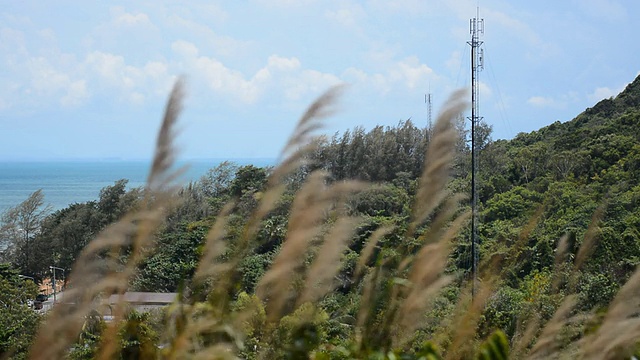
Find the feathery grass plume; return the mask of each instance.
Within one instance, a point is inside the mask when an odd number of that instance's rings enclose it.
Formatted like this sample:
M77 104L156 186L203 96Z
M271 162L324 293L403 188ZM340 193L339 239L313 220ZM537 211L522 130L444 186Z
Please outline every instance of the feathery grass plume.
M176 126L179 115L183 108L184 88L184 80L180 77L174 85L165 109L164 115L159 132L157 137L155 151L151 168L147 180L147 187L152 191L164 191L166 187L174 180L178 173L170 171L175 162L176 151L174 141L176 134Z
M586 260L593 252L597 241L598 225L608 204L604 203L595 210L595 212L585 234L569 278L568 289L572 294L567 296L558 308L551 319L540 330L541 320L539 314L530 319L523 336L516 344L514 353L519 354L524 353L538 331L542 330L528 354L531 358L544 358L552 354L558 354L561 350L557 340L558 333L568 324L581 322L588 318L589 314L572 314L577 303L576 287L577 287L579 271ZM555 258L555 271L556 275L551 290L557 293L562 281L560 268L566 258L569 236L565 234L559 242Z
M437 118L432 138L428 145L423 172L420 178L412 215L412 221L407 232L407 237L412 237L414 233L424 222L433 211L446 197L445 186L450 174L450 168L455 154L456 132L453 119L468 106L463 88L452 94L445 103L444 109Z
M449 359L468 358L473 352L473 345L476 337L477 325L481 318L483 310L488 299L493 294L497 278L491 277L487 280L479 282L479 286L472 297L470 287L461 295L455 310L455 318L450 329L443 329L447 331L453 331L453 338L450 345L447 350L445 359Z
M545 326L541 334L532 348L528 355L528 358L535 359L545 359L558 350L558 345L557 336L560 331L566 324L576 304L577 300L575 295L570 295L564 300L549 322Z
M299 121L297 126L289 140L283 149L282 156L289 157L288 154L295 155L297 149L302 145L307 145L313 143L311 135L317 130L321 128L322 124L319 120L329 117L335 113L335 105L345 86L341 84L331 88L323 94L309 106Z
M595 333L587 336L584 340L582 354L585 359L611 359L630 358L637 345L640 338L640 304L640 269L637 269L626 283L619 291L611 303L603 322Z
M198 264L192 280L196 283L201 283L205 281L210 277L229 269L217 260L224 252L226 248L223 240L227 233L226 228L228 223L228 219L235 205L233 201L224 206L218 215L214 224L207 234L205 240L205 244L203 250L203 255Z
M459 217L444 235L445 228L452 217L459 209L458 203L461 197L453 195L437 215L427 232L420 239L423 245L415 257L408 254L400 265L397 272L402 273L407 266L411 265L409 276L410 290L402 285L394 287L392 294L391 305L393 309L390 313L389 322L397 322L405 326L409 324L407 317L408 311L419 298L419 293L423 294L430 293L427 289L438 279L445 267L451 248L448 243L460 229L465 216ZM450 171L454 157L457 138L454 123L455 117L468 105L464 99L464 90L460 90L453 93L444 105L444 109L437 118L433 134L426 153L423 173L419 181L412 217L413 219L405 235L406 239L411 239L416 231L423 223L449 195L445 188L446 184L450 177ZM407 296L411 296L410 305L404 306L399 303L407 300ZM400 314L396 313L396 307L400 308ZM444 286L444 282L440 282L439 286ZM413 320L417 320L414 314Z
M173 352L177 354L194 353L194 349L186 339L198 339L203 331L219 330L225 325L239 325L256 309L247 309L238 313L229 308L232 302L231 296L235 288L239 270L239 263L255 244L254 239L262 220L274 209L286 189L286 177L301 167L308 154L316 149L318 142L313 140L313 133L322 127L322 119L330 115L343 87L338 85L328 90L312 104L301 118L288 142L282 151L279 163L269 176L266 188L263 192L257 207L252 213L243 228L239 237L234 240L234 248L230 258L224 261L220 258L226 248L224 241L228 217L234 209L233 199L219 215L213 227L206 236L207 240L203 250L204 256L198 264L193 283L208 289L204 295L213 307L207 316L197 313L193 306L184 306L181 313L184 323L178 344L185 348ZM322 185L315 181L313 188Z
M311 152L316 150L319 144L316 137L313 136L314 132L322 128L324 119L335 113L337 101L342 93L345 87L344 85L337 85L332 87L324 93L310 105L298 122L295 129L280 154L279 164L273 171L268 180L268 187L254 215L255 221L250 221L251 226L248 226L248 235L253 235L260 221L273 207L284 191L286 187L283 183L286 176L298 169L304 164L305 159Z
M49 359L62 358L77 338L89 313L100 304L100 298L105 298L114 293L122 293L126 290L130 276L144 253L144 249L152 246L152 235L163 219L166 209L170 204L170 181L174 178L168 173L173 164L173 134L182 99L182 81L178 80L175 85L170 96L156 146L157 148L150 173L144 206L126 215L119 221L109 226L82 251L69 277L75 288L65 291L65 303L56 305L51 311L49 317L39 330L29 356L34 359ZM101 347L99 358L110 358L116 350L117 332L114 328L118 324L114 323L107 326L102 340L105 346ZM114 310L116 315L123 314L122 304L118 304ZM124 254L126 260L124 264L120 261ZM73 300L73 304L66 303L69 299Z
M278 318L281 310L290 295L290 280L293 274L302 263L312 237L319 231L326 207L319 200L320 193L323 191L326 174L320 170L311 174L296 196L292 205L286 238L283 243L279 253L274 260L271 267L264 275L257 285L256 292L260 298L268 300L268 312L271 320Z
M392 341L404 340L408 332L404 332L403 326L415 327L422 323L421 314L413 311L422 311L427 307L417 303L423 300L429 302L424 298L436 293L449 279L440 277L445 267L451 248L448 243L455 235L464 221L465 215L461 216L445 231L450 220L459 209L459 196L450 197L445 187L449 177L456 144L456 134L453 120L466 106L463 90L454 93L445 104L444 109L438 117L433 136L429 144L412 214L412 220L404 236L407 240L412 239L416 231L445 199L449 199L432 223L430 229L419 240L423 244L416 257L406 253L404 259L395 271L396 277L387 281L382 279L386 275L379 263L370 276L366 278L358 317L357 342L361 348L380 341L377 345L385 349L393 345ZM403 273L410 267L409 278L405 280ZM377 309L380 304L384 304L384 310ZM364 256L365 262L369 255L365 252ZM427 259L427 255L432 255L433 259ZM379 319L372 321L374 315Z
M419 252L414 261L408 277L411 285L409 291L401 305L397 321L400 331L396 332L397 338L401 343L408 339L410 335L424 323L424 318L415 314L424 314L431 304L431 300L441 289L452 281L452 276L442 276L451 252L452 243L462 226L470 218L470 212L465 212L456 218L445 232L436 242L425 245Z
M540 329L541 321L541 317L539 313L535 313L532 317L525 322L522 336L516 338L513 342L513 348L512 355L517 358L522 357L532 343ZM562 282L563 275L561 269L565 262L568 248L568 243L569 235L565 234L559 239L554 262L554 278L552 284L552 293L557 293L560 289ZM565 311L560 305L559 309ZM517 328L516 335L520 332Z
M356 226L360 219L347 217L342 217L338 219L324 239L323 243L318 251L316 258L311 265L307 273L305 290L298 300L298 306L306 302L314 302L321 296L327 293L333 288L334 284L333 279L340 269L342 264L341 257L347 247L347 243L352 237Z
M599 236L599 224L603 217L608 204L605 200L595 211L590 223L584 236L584 239L576 256L575 265L575 271L579 270L587 259L589 258L595 249Z
M390 233L396 228L393 226L382 226L374 231L371 235L366 241L366 244L360 254L354 273L353 277L354 281L360 277L364 268L371 257L378 243L382 238Z
M274 208L286 189L285 177L303 166L306 156L317 148L318 142L314 140L313 133L323 127L322 120L334 113L336 103L344 88L342 84L329 89L311 104L300 119L287 143L281 152L279 163L273 170L268 179L267 188L264 192L256 209L248 220L238 244L238 249L235 257L229 262L230 268L235 269L248 250L251 242L258 230L261 222L268 213Z
M260 298L267 299L267 314L270 320L274 320L280 317L285 302L289 300L292 294L289 289L293 274L302 270L304 256L308 251L311 240L319 234L322 228L322 223L327 217L331 208L335 206L337 201L344 198L347 194L362 190L366 186L363 182L347 181L334 184L328 187L325 184L328 173L318 170L310 174L307 181L298 192L295 197L292 206L287 231L287 235L279 252L273 262L271 267L264 275L258 284L256 292ZM330 245L322 250L330 252L334 248ZM324 255L319 254L318 259L324 259Z
M512 268L515 263L521 260L520 256L522 255L522 252L530 238L529 236L531 232L535 229L539 222L544 212L544 206L540 205L534 214L529 220L526 225L522 228L518 235L518 238L516 242L510 249L509 253L504 260L503 273L500 275L505 276L504 272Z
M378 309L377 302L384 294L380 294L384 279L382 278L386 275L384 269L379 265L374 267L370 273L365 276L363 289L357 316L357 320L355 332L355 341L357 348L361 349L365 348L379 330L374 324Z
M418 239L422 246L416 255L407 254L398 267L398 271L402 272L412 264L421 261L427 255L424 250L426 246L432 243L440 241L451 220L460 209L459 203L466 197L461 194L455 194L447 199L445 204L442 208L436 215L429 227ZM461 216L468 217L468 215L458 215ZM462 223L456 226L461 227ZM421 259L416 259L417 256Z

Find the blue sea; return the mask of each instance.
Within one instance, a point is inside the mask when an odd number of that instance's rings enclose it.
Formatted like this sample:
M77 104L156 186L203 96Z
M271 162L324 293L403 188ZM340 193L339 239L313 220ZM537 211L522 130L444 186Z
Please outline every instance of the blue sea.
M22 202L32 193L41 188L45 196L45 203L50 204L54 210L62 209L73 203L79 203L98 199L100 190L106 186L113 185L118 179L129 179L128 185L130 188L144 185L151 163L144 161L56 161L40 162L32 161L18 162L6 161L0 163L0 213ZM221 158L210 160L199 160L181 163L177 166L187 165L187 169L180 180L181 184L197 180L206 174L208 170L215 167L222 162ZM231 159L230 161L243 165L267 166L275 163L274 159Z

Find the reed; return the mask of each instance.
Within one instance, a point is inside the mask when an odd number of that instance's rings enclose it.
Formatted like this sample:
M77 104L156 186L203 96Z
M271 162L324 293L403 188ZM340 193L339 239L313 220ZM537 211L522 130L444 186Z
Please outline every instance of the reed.
M235 198L223 207L205 238L202 257L188 286L167 310L162 335L163 349L143 356L173 359L192 358L200 359L235 358L241 353L263 358L279 355L326 358L334 349L326 344L307 344L302 339L319 338L316 319L326 316L317 304L336 287L335 278L344 264L343 255L362 219L349 215L345 208L349 197L373 185L362 181L329 181L329 174L321 170L311 171L296 192L290 207L286 236L270 267L258 282L255 294L238 294L239 263L258 245L257 234L264 219L276 208L287 190L286 177L306 167L309 155L318 149L317 129L322 128L322 120L333 113L343 86L331 88L316 100L303 115L282 151L279 163L272 171L256 206L244 223L237 237L229 236L229 221L238 202ZM425 315L433 306L433 300L445 286L454 284L462 289L449 323L441 322L441 328L434 338L447 338L440 344L447 359L469 358L481 349L487 353L500 336L491 336L483 346L477 330L484 310L503 274L503 268L518 261L525 243L541 217L541 209L523 229L510 255L484 259L477 290L473 295L459 274L446 271L461 230L467 224L470 215L460 204L466 197L447 191L457 140L454 119L467 106L462 90L449 97L437 119L427 151L408 226L401 236L404 241L416 245L400 253L400 260L373 256L381 240L398 229L390 225L380 226L366 240L355 265L351 287L360 292L357 317L351 326L351 347L339 350L346 358L391 358L391 354L410 354L410 343L416 331L424 325ZM39 332L29 355L34 359L63 359L78 337L86 320L100 305L101 298L126 292L137 266L154 248L155 236L175 202L175 129L182 105L183 83L178 81L171 92L160 129L143 203L105 230L85 248L75 265L71 277L74 288L66 291L65 297L74 299L74 306L56 306ZM616 297L598 330L579 340L580 354L586 358L615 358L628 355L640 334L637 300L640 296L640 274L638 270ZM540 318L534 316L514 342L513 357L534 359L566 356L567 347L558 343L557 337L564 327L585 320L575 310L575 295L569 295L550 320L542 327ZM117 358L121 344L119 322L114 320L103 331L97 359ZM579 270L594 249L602 207L595 215L575 261L574 274ZM562 238L556 256L556 269L566 262L567 238ZM294 343L282 344L277 341L285 326L294 326ZM122 300L113 310L116 319L124 319L127 311ZM259 340L254 350L246 348L248 330ZM555 278L552 291L560 291L562 282ZM436 353L430 344L420 351ZM569 285L575 291L575 278Z

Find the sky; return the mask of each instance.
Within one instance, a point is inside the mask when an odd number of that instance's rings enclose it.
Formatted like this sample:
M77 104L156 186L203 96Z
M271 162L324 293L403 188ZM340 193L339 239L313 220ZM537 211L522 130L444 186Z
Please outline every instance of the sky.
M434 119L442 102L457 88L470 88L469 19L478 15L484 19L484 68L480 73L480 114L493 128L493 139L509 139L521 132L530 132L557 121L567 121L602 99L615 96L640 73L640 41L635 41L640 2L633 0L550 0L528 1L484 0L372 0L104 1L0 1L0 160L119 159L149 159L166 99L177 76L186 77L185 108L180 118L177 142L181 159L228 158L276 158L305 108L325 90L336 84L347 84L336 115L328 119L324 131L328 134L361 126L368 130L377 125L393 126L406 118L423 127L429 118L424 94L432 93Z

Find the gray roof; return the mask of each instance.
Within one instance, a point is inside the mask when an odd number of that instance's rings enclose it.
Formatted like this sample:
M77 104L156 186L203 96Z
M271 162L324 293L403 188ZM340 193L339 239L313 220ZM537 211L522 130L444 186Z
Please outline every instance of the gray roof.
M169 304L174 301L178 294L176 293L166 293L144 292L127 292L122 295L112 295L105 301L109 304L115 304L121 301L132 304L150 304L164 305Z

